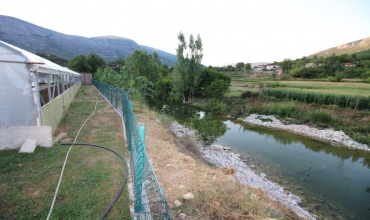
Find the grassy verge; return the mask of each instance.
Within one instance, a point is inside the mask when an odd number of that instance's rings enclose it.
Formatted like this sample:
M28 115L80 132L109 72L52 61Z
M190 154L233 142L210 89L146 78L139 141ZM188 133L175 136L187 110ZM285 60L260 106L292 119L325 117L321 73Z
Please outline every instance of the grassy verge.
M10 150L0 151L0 182L1 186L0 197L0 219L45 219L49 211L64 160L69 147L57 144L50 148L43 148L37 147L35 152L31 154L19 154L17 150ZM79 146L74 146L69 155L63 178L52 214L50 219L98 219L110 205L121 187L125 172L123 164L117 156L108 151L98 148ZM78 130L86 119L94 110L95 104L98 99L97 110L82 130L76 142L99 144L111 148L127 158L128 156L123 137L121 119L98 93L93 86L82 86L76 96L67 114L60 124L57 133L66 132L68 137L63 141L73 142ZM130 219L128 193L126 189L106 219Z

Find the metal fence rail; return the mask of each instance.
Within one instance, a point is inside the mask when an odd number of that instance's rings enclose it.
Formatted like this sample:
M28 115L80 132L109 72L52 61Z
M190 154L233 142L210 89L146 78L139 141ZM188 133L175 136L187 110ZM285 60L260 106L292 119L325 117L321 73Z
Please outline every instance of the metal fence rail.
M155 175L150 161L145 149L144 141L145 139L145 132L144 125L137 123L133 112L132 105L128 98L128 96L123 90L101 82L94 80L93 84L100 92L123 117L125 124L127 142L130 153L130 166L133 180L134 190L134 210L136 219L166 219L170 220L171 218L168 212L168 207L162 190Z

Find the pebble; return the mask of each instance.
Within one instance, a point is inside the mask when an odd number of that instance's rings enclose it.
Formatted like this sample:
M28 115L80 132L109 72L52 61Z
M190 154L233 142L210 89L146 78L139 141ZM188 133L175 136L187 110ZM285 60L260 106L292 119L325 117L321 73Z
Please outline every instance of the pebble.
M184 200L190 200L194 199L194 197L193 193L189 192L183 195L183 197Z
M188 216L184 213L180 213L179 216L180 219L186 219L187 217Z
M175 200L174 203L175 207L178 207L182 205L182 204L179 200Z

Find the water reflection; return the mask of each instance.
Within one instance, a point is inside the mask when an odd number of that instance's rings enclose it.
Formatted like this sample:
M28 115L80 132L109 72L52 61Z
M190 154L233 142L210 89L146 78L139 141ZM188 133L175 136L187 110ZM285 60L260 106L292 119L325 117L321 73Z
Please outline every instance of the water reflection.
M189 124L192 129L196 130L198 136L207 144L211 144L219 137L224 135L228 128L227 127L221 120L215 119L212 115L208 113L209 114L196 114L189 120Z
M288 145L295 143L301 143L307 148L313 151L318 153L322 152L328 155L332 155L340 158L343 160L351 159L352 162L360 162L368 168L370 168L370 153L361 150L357 150L340 147L336 147L332 146L328 143L325 143L317 140L317 141L301 136L292 134L288 132L274 129L270 129L265 127L254 126L243 122L232 120L234 121L226 121L225 124L230 122L236 124L236 126L240 127L239 130L243 129L244 133L245 131L252 132L249 130L253 129L253 131L260 135L263 135L269 138L273 138L277 142L281 144ZM321 143L319 144L312 144L314 143Z

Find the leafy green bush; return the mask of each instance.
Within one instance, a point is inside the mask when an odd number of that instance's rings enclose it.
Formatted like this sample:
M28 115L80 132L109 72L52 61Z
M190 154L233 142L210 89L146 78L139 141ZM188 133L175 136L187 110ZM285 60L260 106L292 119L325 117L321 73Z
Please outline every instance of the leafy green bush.
M253 92L252 92L248 90L246 91L245 91L241 94L240 98L242 99L249 98L253 97Z
M332 117L327 113L322 111L313 111L308 113L310 121L317 123L330 123L332 121Z
M227 110L227 105L221 101L216 99L213 99L211 102L206 105L206 110L212 113L217 114L222 114L226 112Z
M289 102L287 103L283 103L278 105L276 109L276 111L277 115L285 117L290 117L295 114L297 113L297 109L294 103L293 102Z

